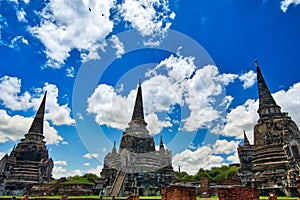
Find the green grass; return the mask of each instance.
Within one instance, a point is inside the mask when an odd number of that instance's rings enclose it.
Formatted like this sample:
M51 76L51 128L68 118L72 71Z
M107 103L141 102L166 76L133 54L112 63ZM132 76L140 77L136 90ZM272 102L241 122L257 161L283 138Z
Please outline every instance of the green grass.
M277 197L277 199L286 200L297 200L300 198L296 197ZM268 199L268 196L260 196L260 199Z
M61 183L62 185L75 184L79 184L90 185L94 185L94 183L90 181L86 178L82 177L81 177L77 179L70 179L66 181Z

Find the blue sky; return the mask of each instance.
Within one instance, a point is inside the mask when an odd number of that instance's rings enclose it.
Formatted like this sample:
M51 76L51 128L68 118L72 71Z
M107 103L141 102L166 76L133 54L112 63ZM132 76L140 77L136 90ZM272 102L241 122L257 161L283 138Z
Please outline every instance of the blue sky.
M46 1L12 0L0 2L0 105L0 156L9 153L14 145L26 134L43 95L47 90L46 117L44 132L49 152L55 163L53 174L55 178L92 172L99 175L104 157L111 149L114 141L119 145L121 135L130 120L138 82L142 82L145 116L149 130L158 146L161 134L168 149L172 150L174 170L180 165L182 170L194 175L200 167L207 168L238 162L236 148L242 142L244 129L251 142L253 139L253 127L257 120L257 90L254 57L258 59L265 79L276 101L299 125L300 115L297 111L300 106L299 58L300 46L300 0L186 0L169 1L165 0L84 0L62 1L58 0Z

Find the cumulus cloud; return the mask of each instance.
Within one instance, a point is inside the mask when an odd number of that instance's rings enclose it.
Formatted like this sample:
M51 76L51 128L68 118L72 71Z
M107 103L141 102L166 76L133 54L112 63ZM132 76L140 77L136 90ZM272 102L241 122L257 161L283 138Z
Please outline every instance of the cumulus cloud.
M253 143L253 128L256 123L258 119L258 112L257 114L258 106L258 100L248 99L245 103L234 108L227 114L226 118L226 122L222 132L226 136L236 137L239 139L243 139L243 130L246 130L247 136L251 143ZM297 111L300 106L300 83L296 83L286 91L282 90L272 94L274 98L277 103L281 108L282 112L288 112L294 121L299 125L300 123L300 115Z
M213 155L213 151L210 147L206 146L201 146L203 147L198 147L197 150L193 151L189 149L187 149L177 154L173 157L173 167L175 167L180 166L181 170L186 172L189 174L193 175L197 173L200 168L207 169L209 169L213 167L219 167L223 165L224 163L224 159L220 156Z
M112 47L116 49L116 57L119 58L125 53L124 46L124 44L120 41L118 37L114 35L112 35L111 40L113 42L113 46Z
M112 86L104 85L106 84L101 84L96 88L94 92L90 98L88 98L88 105L87 112L96 114L95 119L96 122L101 125L106 125L111 127L120 129L124 129L129 120L129 114L127 111L128 106L127 102L125 98L115 93L114 89ZM101 104L98 103L101 102Z
M172 127L172 126L171 122L167 120L163 121L161 121L159 120L157 115L155 113L151 113L149 114L145 117L145 122L146 120L149 125L148 124L148 129L151 130L151 134L155 135L156 134L160 133L162 129L168 127Z
M102 170L103 166L101 165L99 165L95 168L90 169L86 172L90 173L95 174L99 176L99 175Z
M213 146L213 150L214 154L230 154L234 152L236 152L236 150L239 144L239 141L228 141L224 139L225 140L217 140Z
M52 0L46 6L40 13L41 18L41 22L39 25L29 28L29 31L43 43L45 47L45 52L49 60L48 61L47 66L55 68L59 68L63 65L65 61L70 55L70 51L73 49L77 49L80 51L92 52L95 45L102 41L112 31L113 23L110 19L110 14L109 10L115 5L115 0L109 0L105 1L89 0L85 1L81 0L66 1ZM88 11L90 7L92 11Z
M93 158L97 158L100 156L96 153L88 153L84 155L83 156L83 157L89 159L89 160Z
M298 82L291 86L287 91L281 90L272 95L273 96L278 105L282 107L281 108L282 112L288 112L289 116L291 116L298 126L300 126L300 114L298 111L300 107L300 82Z
M296 6L296 5L300 4L300 0L282 0L281 3L281 10L284 12L286 12L289 6L293 4Z
M97 49L102 49L106 46L105 37L109 35L113 29L114 23L116 24L120 21L126 21L145 38L145 44L159 44L160 40L164 36L171 25L171 21L175 18L175 13L169 10L168 0L126 0L119 2L115 0L100 1L94 0L79 0L67 1L53 0L48 2L39 15L42 18L40 24L28 28L31 34L40 40L45 47L44 51L48 59L46 66L56 68L61 68L64 64L66 60L70 55L70 51L74 49L79 51L83 61L94 59L98 59L102 56L98 55ZM114 36L112 36L113 47L117 49L116 54L119 58L124 52L124 48L121 42ZM19 20L25 20L25 14L22 10L18 12ZM117 16L111 16L110 10L119 11L113 13Z
M207 146L195 147L195 145L193 149L187 149L177 154L173 158L173 166L175 167L180 166L182 171L184 171L189 174L193 174L197 173L200 168L207 169L214 167L219 167L225 164L225 160L218 154L224 154L228 155L227 161L236 163L237 160L238 162L237 148L239 144L239 141L229 141L225 140L217 140L215 144L211 147Z
M239 139L243 139L243 131L244 129L249 136L248 139L253 142L253 128L258 119L258 112L257 114L258 106L258 99L257 101L250 99L249 99L242 105L240 105L233 109L227 114L226 119L226 124L223 129L222 134L226 135L224 136L236 137Z
M58 99L58 89L56 85L46 83L43 89L45 91L47 91L47 104L46 102L48 112L46 114L46 119L51 120L53 124L58 125L73 125L75 122L75 120L70 117L71 110L70 109L68 106L68 104L60 105L59 106Z
M229 155L226 159L228 161L232 163L240 163L238 155L238 154L237 150L233 155Z
M75 123L75 120L70 117L70 109L67 104L59 105L58 100L58 90L57 86L52 84L46 83L43 88L36 88L33 94L30 94L27 90L21 95L21 80L16 77L4 76L0 80L0 102L7 108L14 111L21 110L25 111L29 109L33 109L37 110L42 100L44 91L47 91L46 112L45 118L48 120L51 120L52 123L56 125L71 125Z
M32 124L33 118L29 117L25 117L18 115L11 116L4 110L0 110L0 143L4 143L8 141L9 140L16 141L21 138L26 134L29 129L30 125ZM51 127L47 121L45 121L44 124L44 131L45 141L49 144L57 144L62 141L64 139L60 136L55 128Z
M54 161L55 166L56 165L67 166L67 164L68 166L67 161L61 160L57 161Z
M239 77L240 81L244 82L243 87L245 89L252 87L255 84L256 80L256 73L252 70L250 70L250 71L244 74L243 74Z
M200 128L213 128L215 122L223 120L222 112L229 106L233 98L225 95L225 87L239 77L239 75L233 74L224 74L220 73L217 67L212 65L198 67L194 65L194 57L184 57L178 53L176 55L172 55L162 61L156 66L145 73L146 80L142 83L144 108L146 121L148 124L148 129L151 134L157 134L164 128L172 127L172 122L174 120L167 117L173 110L176 105L187 108L188 112L185 112L181 119L182 124L181 129L190 132L198 130ZM131 90L127 96L123 96L118 93L118 89L115 89L111 86L104 84L100 84L88 99L88 105L87 112L95 115L95 120L98 124L123 130L128 126L132 112L136 95L136 90Z
M21 86L21 80L16 77L5 76L1 78L0 79L0 99L4 105L6 107L12 110L20 110L24 109L25 110L31 107L32 107L32 103L30 102L31 96L28 92L24 92L22 95L18 96L20 92Z
M120 14L122 20L127 21L133 28L137 29L139 33L148 39L144 40L146 45L158 45L162 37L164 37L167 31L171 25L171 21L175 18L175 13L169 9L168 0L125 0L117 8Z
M219 78L221 80L225 86L230 85L228 84L234 82L234 80L239 77L238 76L237 74L227 74L226 73L222 74Z
M52 174L53 174L53 178L58 179L62 177L67 177L71 176L82 175L82 171L78 169L72 170L68 170L62 166L54 166Z

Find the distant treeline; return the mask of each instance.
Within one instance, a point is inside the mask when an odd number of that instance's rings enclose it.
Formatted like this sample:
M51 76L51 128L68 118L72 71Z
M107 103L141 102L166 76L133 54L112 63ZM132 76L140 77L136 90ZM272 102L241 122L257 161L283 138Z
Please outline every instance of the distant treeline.
M208 178L210 181L215 180L225 180L232 179L236 174L239 168L239 165L237 164L231 164L233 165L225 166L226 165L219 167L214 167L210 169L206 170L202 168L200 168L198 172L194 175L189 175L188 173L184 172L176 172L176 174L179 180L182 181L198 181L204 178Z

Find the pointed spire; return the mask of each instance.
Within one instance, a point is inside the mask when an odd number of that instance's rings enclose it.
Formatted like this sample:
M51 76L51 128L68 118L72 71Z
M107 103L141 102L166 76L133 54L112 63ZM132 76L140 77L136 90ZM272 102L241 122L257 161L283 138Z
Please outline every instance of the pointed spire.
M280 106L278 106L272 96L270 91L267 86L263 76L259 67L257 59L255 59L257 75L258 88L259 96L259 107L258 112L260 116L267 114L276 113L280 113Z
M250 143L247 137L245 130L243 130L244 134L244 146L249 146L250 144Z
M143 104L142 93L141 82L139 79L139 84L137 94L135 103L133 113L131 122L132 121L139 121L143 123L145 125L147 125L145 121L144 122L144 118Z
M114 140L114 145L112 149L112 154L116 154L117 153L116 148L116 142Z
M163 140L162 139L162 134L160 137L160 150L163 150L164 148Z
M28 132L29 133L38 133L43 134L43 127L44 119L45 105L47 92L45 92L43 99L40 105L39 109L38 109L32 124Z

